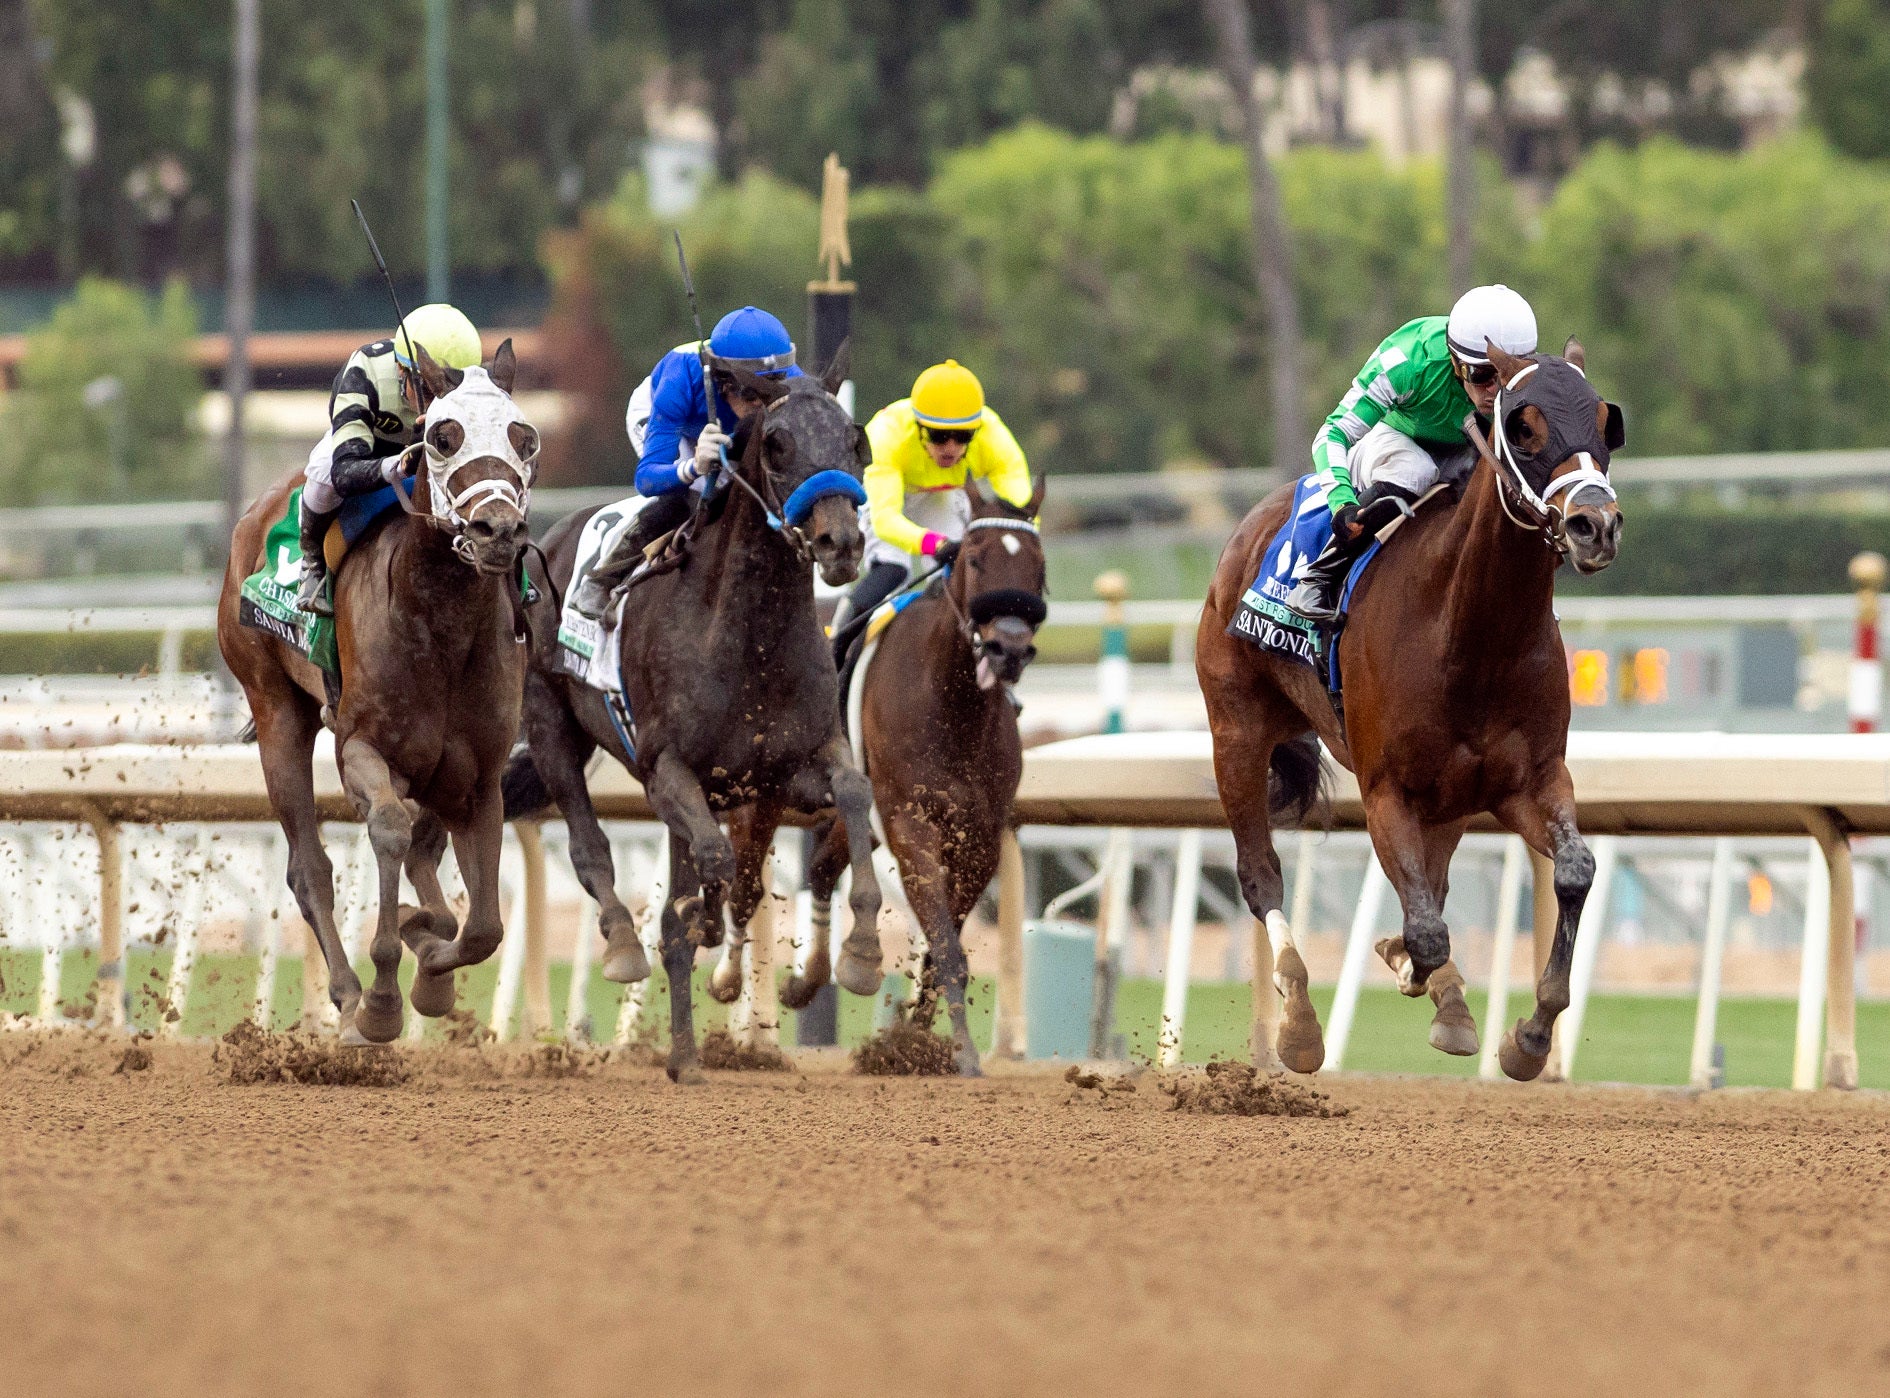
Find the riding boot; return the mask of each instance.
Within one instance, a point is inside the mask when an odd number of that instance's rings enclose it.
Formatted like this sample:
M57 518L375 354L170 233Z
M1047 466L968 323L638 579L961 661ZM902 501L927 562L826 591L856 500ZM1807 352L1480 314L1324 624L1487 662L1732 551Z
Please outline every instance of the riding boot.
M580 615L592 621L601 621L608 610L615 591L643 560L643 552L635 541L636 530L630 528L614 542L609 551L594 561L589 571L571 596L569 605Z
M1285 600L1286 607L1307 620L1321 624L1336 623L1340 615L1338 603L1341 589L1353 563L1374 540L1371 534L1362 530L1353 538L1345 540L1334 534L1320 554L1309 565Z
M1343 584L1357 558L1369 549L1381 530L1403 514L1410 514L1409 504L1417 498L1414 492L1389 482L1371 485L1363 494L1356 516L1358 531L1351 540L1341 540L1336 532L1285 600L1286 607L1308 620L1321 624L1335 623L1341 616L1339 604Z
M907 580L907 570L901 565L886 560L874 564L837 608L831 624L831 631L836 669L844 666L847 653L871 613Z
M324 542L327 531L337 512L323 513L310 510L305 504L301 510L299 526L301 547L303 556L302 579L297 598L297 609L309 614L333 618L333 607L326 594L327 571L324 553Z

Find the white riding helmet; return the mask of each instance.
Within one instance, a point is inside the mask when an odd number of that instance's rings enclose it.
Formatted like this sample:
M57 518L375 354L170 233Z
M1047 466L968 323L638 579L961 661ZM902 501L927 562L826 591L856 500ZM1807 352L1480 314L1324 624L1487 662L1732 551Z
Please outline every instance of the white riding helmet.
M1458 299L1448 316L1447 343L1454 357L1467 364L1488 363L1486 345L1492 343L1511 355L1526 355L1536 351L1538 334L1536 316L1526 299L1504 284L1475 287Z

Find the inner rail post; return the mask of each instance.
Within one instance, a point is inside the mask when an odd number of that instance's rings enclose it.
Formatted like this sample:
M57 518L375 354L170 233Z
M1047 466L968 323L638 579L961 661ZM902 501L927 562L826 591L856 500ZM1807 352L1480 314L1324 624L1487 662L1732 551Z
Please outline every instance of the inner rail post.
M1718 1003L1720 998L1724 949L1730 920L1734 859L1733 840L1727 836L1716 839L1709 881L1707 923L1702 954L1699 991L1689 1077L1692 1087L1705 1089L1716 1085L1713 1058Z
M1823 858L1828 883L1825 936L1825 1048L1822 1077L1825 1086L1849 1090L1858 1086L1858 1065L1855 1031L1855 894L1852 857L1848 833L1836 812L1820 807L1806 807L1803 818ZM1818 930L1812 926L1807 914L1807 953ZM1794 1087L1799 1086L1800 1069L1795 1062ZM1808 1038L1801 1022L1800 1045ZM1815 1040L1815 1013L1810 1037Z

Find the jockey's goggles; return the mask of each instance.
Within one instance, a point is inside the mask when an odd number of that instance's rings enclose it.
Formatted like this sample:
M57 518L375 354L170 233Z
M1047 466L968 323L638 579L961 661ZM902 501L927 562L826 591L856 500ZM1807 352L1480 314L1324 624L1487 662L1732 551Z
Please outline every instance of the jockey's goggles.
M1500 374L1494 365L1486 362L1480 363L1467 363L1459 360L1465 380L1469 383L1481 387L1497 382Z
M953 443L968 446L976 434L976 429L951 429L927 427L923 429L928 442L935 445L943 445Z

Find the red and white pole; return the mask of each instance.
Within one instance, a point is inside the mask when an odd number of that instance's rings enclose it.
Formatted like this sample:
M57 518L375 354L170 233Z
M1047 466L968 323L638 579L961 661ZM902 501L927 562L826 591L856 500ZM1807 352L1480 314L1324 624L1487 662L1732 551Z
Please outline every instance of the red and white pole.
M1866 733L1875 731L1882 712L1882 673L1878 642L1880 595L1886 580L1887 563L1883 555L1866 551L1854 557L1849 566L1849 576L1856 590L1858 608L1853 659L1850 674L1848 706L1851 732Z

